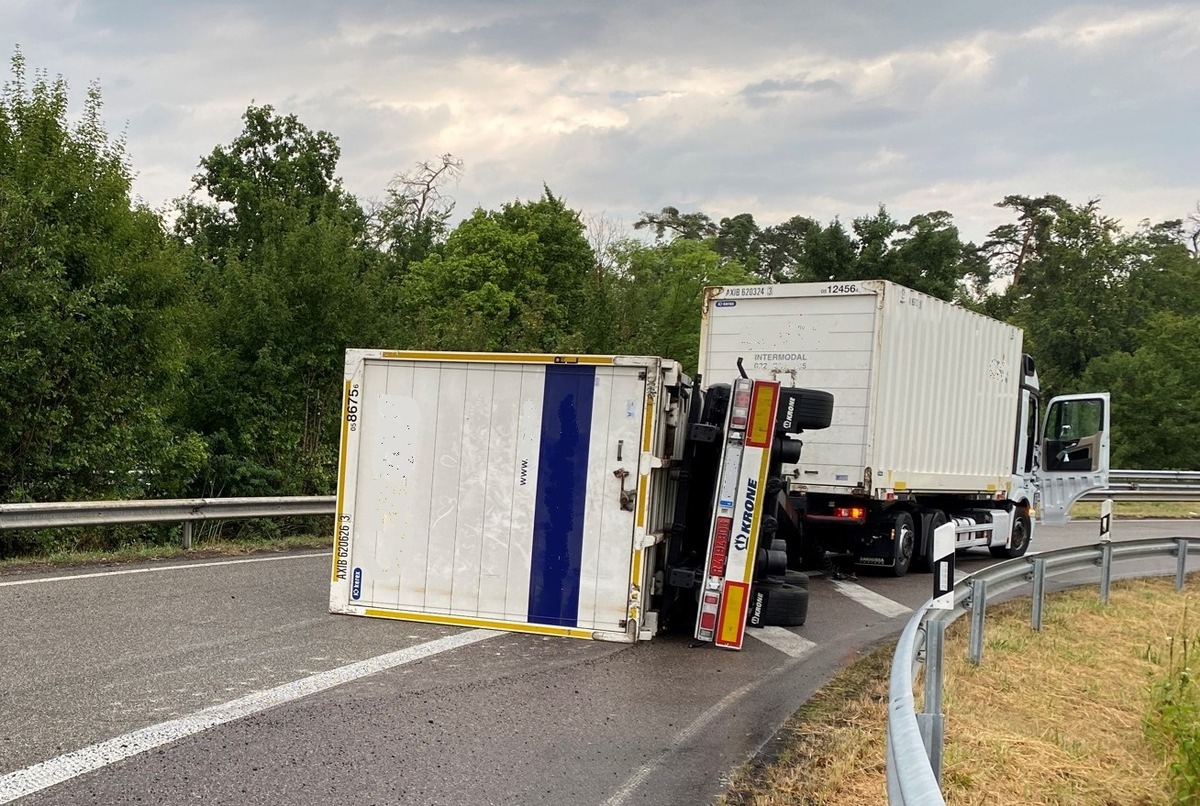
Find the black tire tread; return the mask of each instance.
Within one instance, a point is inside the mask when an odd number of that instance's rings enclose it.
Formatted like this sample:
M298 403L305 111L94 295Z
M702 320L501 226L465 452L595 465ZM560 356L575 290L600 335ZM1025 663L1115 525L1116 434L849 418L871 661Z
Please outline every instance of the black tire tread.
M784 627L803 626L806 620L809 600L809 588L771 580L765 580L757 584L765 589L766 599L758 626L780 626Z
M787 388L781 392L796 397L796 405L793 415L792 429L803 430L818 430L828 428L831 424L834 407L834 396L827 391L803 388Z

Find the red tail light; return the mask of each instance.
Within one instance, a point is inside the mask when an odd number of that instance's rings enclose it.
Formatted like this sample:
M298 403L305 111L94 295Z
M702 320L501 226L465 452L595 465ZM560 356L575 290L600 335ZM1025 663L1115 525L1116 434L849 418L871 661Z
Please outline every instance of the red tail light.
M742 378L734 382L731 406L730 426L731 430L743 431L747 428L753 385L753 380Z
M704 594L702 598L696 638L703 641L712 641L715 635L720 599L720 594L714 591L709 591Z
M836 517L860 522L865 522L866 516L866 512L865 508L859 507L839 507L834 509L833 514Z

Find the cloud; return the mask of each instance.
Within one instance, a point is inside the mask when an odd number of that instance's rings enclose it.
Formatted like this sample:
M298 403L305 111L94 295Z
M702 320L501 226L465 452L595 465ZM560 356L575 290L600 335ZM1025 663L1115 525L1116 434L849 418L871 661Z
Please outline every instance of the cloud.
M703 210L716 217L750 211L765 225L799 214L848 220L885 203L899 219L932 209L949 209L969 236L979 238L1006 215L991 206L1005 194L1054 192L1076 201L1099 195L1107 212L1150 218L1179 217L1194 207L1200 111L1181 94L1181 81L1200 72L1200 16L1184 5L1129 0L1098 6L1016 0L998 5L933 0L918 12L879 0L839 4L768 0L750 5L713 0L552 4L530 0L291 2L8 2L0 5L0 29L20 43L30 64L65 74L79 96L86 81L100 80L112 129L126 128L139 192L154 205L185 192L199 157L236 136L248 103L269 103L339 137L343 153L339 169L351 192L379 196L393 175L447 150L466 161L466 174L456 191L460 211L540 195L543 181L578 207L630 220L666 205Z

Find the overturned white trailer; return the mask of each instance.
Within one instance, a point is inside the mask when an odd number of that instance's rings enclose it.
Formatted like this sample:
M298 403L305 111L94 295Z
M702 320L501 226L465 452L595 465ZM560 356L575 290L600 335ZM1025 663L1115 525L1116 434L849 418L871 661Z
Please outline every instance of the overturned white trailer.
M645 608L677 488L666 468L682 449L681 370L676 362L653 357L536 355L349 350L346 359L345 401L330 608L335 612L555 635L634 641L656 632L655 614Z

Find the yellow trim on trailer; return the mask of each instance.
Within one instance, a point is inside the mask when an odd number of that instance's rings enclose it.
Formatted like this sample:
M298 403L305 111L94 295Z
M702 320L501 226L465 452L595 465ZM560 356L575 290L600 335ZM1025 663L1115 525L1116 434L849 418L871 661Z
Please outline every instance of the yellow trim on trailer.
M334 536L334 543L332 555L332 577L331 582L337 582L338 538L343 515L349 427L347 420L351 385L351 380L346 380L344 384L344 393L342 427L340 448Z
M720 632L713 638L718 645L724 644L738 645L738 638L742 636L743 606L747 601L748 585L734 583L725 585L724 595L721 606L722 612L719 618Z
M772 421L772 414L776 406L777 387L764 385L757 390L758 394L754 395L754 406L747 441L756 445L765 445L768 451L770 447L770 441Z
M636 602L630 601L627 610L627 617L631 619L637 618L641 602L640 592L642 588L641 582L642 568L642 556L643 550L639 549L635 549L633 553L633 558L631 572L631 596L634 589L639 590L639 597Z
M644 453L650 452L652 445L652 440L653 418L655 401L655 397L651 395L646 396L643 427L643 432L642 449Z
M639 457L639 463L652 448L652 439L653 419L655 400L654 396L648 395L645 400L643 422L642 449L643 457ZM648 485L648 477L639 473L637 499L636 525L644 528L646 524Z
M535 363L560 364L614 365L615 357L609 356L534 354L526 354L475 352L402 351L383 351L381 357L389 360L404 359L426 361Z
M368 608L363 611L366 616L455 626L513 631L543 635L591 639L595 631L583 629L517 622L445 615L386 610Z

